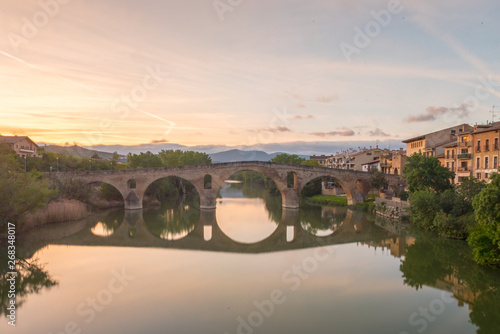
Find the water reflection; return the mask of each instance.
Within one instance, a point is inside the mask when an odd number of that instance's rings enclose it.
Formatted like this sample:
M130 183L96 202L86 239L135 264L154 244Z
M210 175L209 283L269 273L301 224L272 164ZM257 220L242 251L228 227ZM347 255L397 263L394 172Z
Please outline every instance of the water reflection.
M227 183L219 190L223 201L220 201L216 211L217 223L221 230L225 234L233 240L240 243L249 244L256 243L266 239L277 229L281 216L277 211L281 212L281 197L271 195L262 188L256 187L249 187L239 183Z
M185 237L194 230L200 219L200 210L195 201L188 199L181 198L173 202L168 203L163 203L160 208L146 210L144 213L144 221L149 231L154 235L164 240L178 240Z
M124 214L122 210L113 210L108 212L108 213L104 215L95 223L91 229L92 234L102 237L108 237L112 235L119 227L123 221L124 217Z
M313 235L321 237L332 235L343 223L346 218L348 209L344 207L309 206L304 208L304 210L300 210L300 219L302 228Z
M308 299L315 293L334 296L323 304L334 308L337 297L347 304L352 300L371 300L370 296L382 296L386 293L391 298L399 298L398 308L410 307L409 315L421 306L426 306L428 301L414 309L415 301L407 296L409 291L434 298L436 293L428 290L438 289L452 295L463 314L469 313L470 322L478 327L478 333L500 333L500 271L477 266L473 261L468 246L463 242L438 238L430 234L414 231L400 231L387 224L383 227L377 226L371 216L342 208L302 206L300 210L282 210L280 200L255 191L249 193L242 185L222 191L223 204L215 210L199 210L194 201L189 199L165 203L161 207L140 211L118 211L103 213L84 222L58 224L31 231L19 237L18 252L28 259L35 259L37 251L49 245L84 246L126 247L128 254L133 254L133 247L149 247L164 248L156 251L154 258L168 254L168 248L200 250L190 261L202 257L203 262L210 253L210 266L229 261L218 261L223 257L234 261L233 265L223 266L220 272L206 272L207 280L211 284L225 278L235 281L244 279L230 271L241 262L250 261L253 256L238 257L238 253L273 253L261 255L263 282L268 278L265 273L286 260L291 264L312 254L311 248L321 245L336 245L340 255L343 243L351 243L351 248L376 248L376 256L367 257L365 262L350 262L338 256L325 264L320 276L310 272L311 282L321 276L316 285L310 287L305 280L303 290L310 288ZM228 232L222 230L219 211L225 210L231 215L234 225L243 229L241 222L249 221L246 216L258 214L260 219L273 228L262 241L253 244L227 238ZM19 264L23 275L17 284L21 303L29 298L29 294L36 294L58 284L36 260L24 260ZM7 307L6 262L2 259L0 287L3 317ZM356 270L365 269L367 273L377 272L379 265L388 276L361 279L353 276ZM453 321L458 314L450 306L442 316L447 321ZM408 328L398 328L399 332L416 333L418 328L410 326L406 317L402 322ZM280 312L294 312L293 307L310 307L291 303L285 304ZM145 291L141 297L155 305L153 288L149 294ZM185 271L171 272L179 280L191 278ZM95 235L98 227L111 232L107 238ZM362 293L347 284L352 280L364 288ZM136 264L129 263L131 270L141 268L142 260ZM136 311L135 304L124 311L128 315ZM216 304L225 304L216 296L209 300ZM165 270L161 263L154 262L155 270ZM180 257L178 265L190 265L194 262L183 263L185 257ZM264 283L251 281L252 287L259 288ZM260 231L259 222L249 227ZM382 305L388 305L386 300L376 300ZM282 272L278 271L277 281L279 284ZM390 256L401 260L386 261ZM344 272L345 276L334 276L339 272ZM87 248L81 247L80 252L85 253ZM232 298L229 294L219 298ZM232 294L238 295L239 291L233 290ZM313 327L312 332L322 332ZM253 272L254 267L244 269ZM110 256L109 262L117 260ZM380 327L373 332L382 332ZM245 206L252 209L245 212ZM378 256L380 250L385 256ZM345 319L346 324L353 319ZM381 286L388 290L380 291Z

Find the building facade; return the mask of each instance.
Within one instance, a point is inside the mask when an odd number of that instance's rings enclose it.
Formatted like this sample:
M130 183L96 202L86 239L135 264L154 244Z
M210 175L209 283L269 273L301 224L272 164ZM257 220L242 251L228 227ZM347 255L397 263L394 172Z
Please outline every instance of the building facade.
M0 136L0 144L2 143L10 145L13 150L22 158L31 157L38 157L38 145L32 141L29 137L25 136Z

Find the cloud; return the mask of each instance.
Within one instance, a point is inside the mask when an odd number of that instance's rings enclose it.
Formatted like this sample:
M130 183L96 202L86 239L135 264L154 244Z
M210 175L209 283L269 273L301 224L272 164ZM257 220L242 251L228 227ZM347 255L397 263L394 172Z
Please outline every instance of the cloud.
M327 96L320 96L316 98L316 102L321 103L329 103L333 101L338 99L338 96L336 95L331 95Z
M381 137L390 137L390 135L384 132L379 128L376 128L372 131L370 131L368 132L369 136L376 137L374 136Z
M305 104L299 103L295 105L295 107L300 108L306 108L306 106L304 105Z
M291 130L287 127L283 126L279 126L275 128L266 128L253 130L249 130L247 131L255 133L264 132L270 132L274 133L279 132L291 132Z
M294 119L298 120L307 119L312 119L315 117L312 115L307 115L303 116L301 115L297 115L293 117L295 118Z
M155 144L168 143L169 141L165 139L162 139L158 140L153 140L149 143L151 144Z
M348 130L340 131L322 132L318 132L308 133L311 135L319 137L334 136L344 136L346 137L355 135L355 132L351 129L346 129Z
M453 114L460 118L464 118L469 116L471 112L469 109L470 105L464 103L457 107L435 107L431 106L426 109L426 113L421 114L417 115L411 115L405 120L408 122L423 122L432 121L436 120L438 116L449 114Z

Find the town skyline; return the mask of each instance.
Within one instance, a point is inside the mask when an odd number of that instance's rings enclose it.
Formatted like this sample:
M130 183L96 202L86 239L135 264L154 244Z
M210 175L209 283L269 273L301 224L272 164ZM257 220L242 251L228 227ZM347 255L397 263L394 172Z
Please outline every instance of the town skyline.
M146 4L109 0L96 3L55 0L21 2L9 0L0 16L4 33L0 43L0 59L4 96L0 102L1 135L27 135L37 142L60 145L76 143L86 147L121 144L130 145L173 143L187 146L216 145L247 147L262 145L296 143L396 142L458 124L492 121L491 111L497 111L495 120L500 119L500 63L495 56L500 23L494 19L500 8L497 2L442 1L436 4L405 1L363 1L353 4L348 1L277 1L262 3L216 1L150 2Z

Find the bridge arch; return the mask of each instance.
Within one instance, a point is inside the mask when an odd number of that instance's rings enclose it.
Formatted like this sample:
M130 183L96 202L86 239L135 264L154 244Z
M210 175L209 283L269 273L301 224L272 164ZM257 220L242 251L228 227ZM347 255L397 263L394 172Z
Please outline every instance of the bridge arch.
M255 166L239 166L237 167L224 170L218 174L218 181L215 189L217 194L218 193L226 180L230 179L231 176L240 172L249 171L256 172L265 176L271 180L277 187L282 197L282 202L284 207L286 207L287 199L290 199L288 194L293 193L297 194L297 189L293 188L288 188L287 183L287 177L288 173L281 175L274 170L269 168L262 168ZM297 199L297 208L298 206L298 196L294 195Z
M196 192L195 196L201 197L200 191L192 181L185 178L179 175L171 174L173 175L163 175L158 177L154 177L148 180L145 184L145 188L144 192L143 201L144 201L147 195L152 196L156 196L159 201L163 200L161 199L161 193L152 194L152 187L163 187L167 186L166 184L162 185L160 181L166 179L175 187L181 196L186 195L188 191L194 191ZM200 207L199 202L194 203L198 208ZM188 188L186 189L185 181L189 184Z

